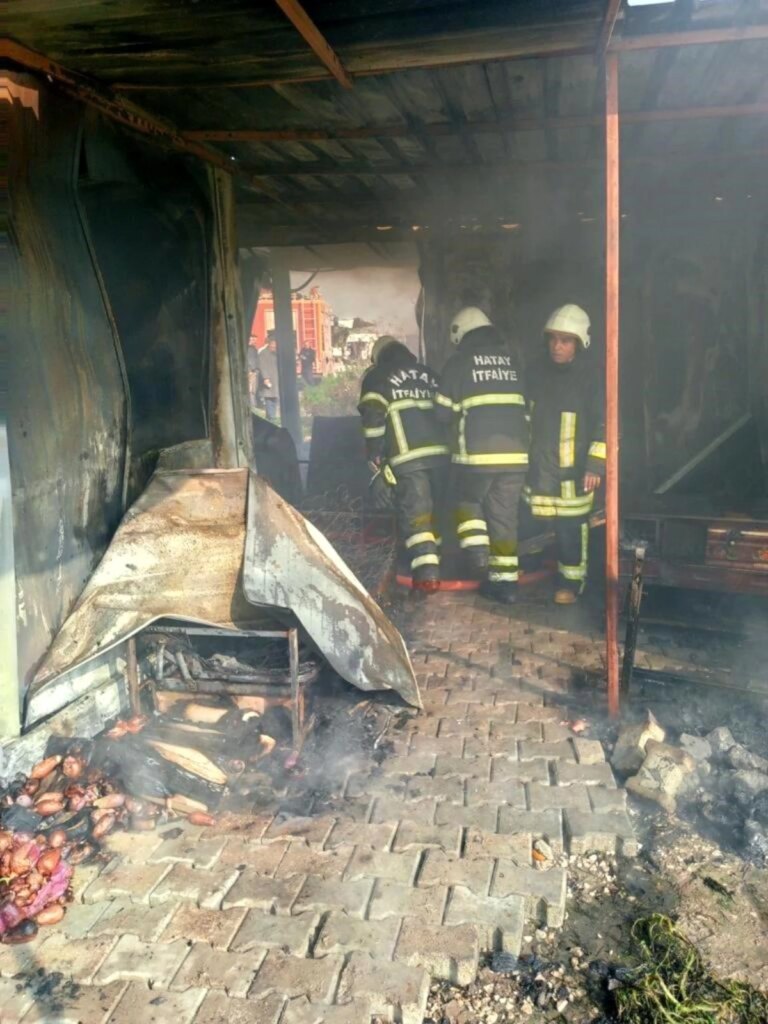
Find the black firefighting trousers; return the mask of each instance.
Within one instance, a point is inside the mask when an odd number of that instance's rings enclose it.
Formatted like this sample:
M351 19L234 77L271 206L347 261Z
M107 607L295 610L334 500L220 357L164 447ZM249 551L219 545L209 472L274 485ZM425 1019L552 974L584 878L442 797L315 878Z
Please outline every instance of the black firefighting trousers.
M396 516L398 535L406 550L413 579L417 582L438 579L440 562L439 552L440 538L437 529L437 510L442 499L446 464L441 460L433 466L425 469L398 469L395 491Z
M558 588L570 590L578 594L583 592L587 580L589 531L588 523L589 513L582 515L574 515L567 511L565 515L558 509L556 514L545 508L543 514L540 509L537 515L526 501L522 506L521 535L531 536L553 529L555 533L558 565Z
M524 472L487 472L466 469L458 471L456 480L458 501L457 513L459 546L478 567L487 564L490 583L517 583L518 576L518 507L525 476Z

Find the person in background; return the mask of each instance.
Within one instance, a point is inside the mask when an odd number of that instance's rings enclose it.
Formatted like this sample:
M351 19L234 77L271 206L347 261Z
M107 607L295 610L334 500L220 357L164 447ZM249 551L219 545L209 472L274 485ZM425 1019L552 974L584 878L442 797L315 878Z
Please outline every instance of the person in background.
M439 538L435 525L435 515L448 456L443 430L434 413L434 398L438 388L437 378L429 368L419 362L406 346L393 337L386 335L377 339L372 348L372 365L363 376L359 406L368 459L373 468L383 473L393 486L398 534L409 556L414 589L429 593L439 588Z
M278 387L277 340L274 330L267 333L267 345L259 351L258 362L257 398L264 408L266 418L274 423L278 417L279 394Z
M588 540L588 518L605 470L604 407L602 383L585 353L590 345L590 318L582 308L574 304L565 304L552 313L544 328L547 352L532 366L528 381L531 424L530 465L523 498L533 516L543 523L554 523L558 555L558 583L554 598L557 604L574 604L584 588L587 576Z
M314 384L315 354L314 350L309 346L304 346L300 351L299 356L301 372L301 376L306 384L310 385Z
M248 381L249 403L252 407L257 406L258 375L259 359L258 351L254 345L249 344L247 350L247 375Z
M467 306L456 315L450 327L451 342L458 347L443 369L437 403L438 415L453 428L452 458L458 501L458 542L474 572L484 577L480 590L485 597L508 604L516 600L518 577L518 507L528 461L528 433L525 392L519 358L480 308Z

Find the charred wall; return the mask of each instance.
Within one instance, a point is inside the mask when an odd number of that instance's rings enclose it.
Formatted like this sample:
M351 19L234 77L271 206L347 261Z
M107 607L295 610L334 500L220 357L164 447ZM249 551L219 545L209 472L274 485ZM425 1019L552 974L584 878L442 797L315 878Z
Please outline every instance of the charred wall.
M126 444L126 399L119 350L82 223L75 188L81 109L34 80L17 76L28 92L27 100L13 99L9 124L9 245L13 295L9 313L8 433L13 505L18 637L19 675L26 679L71 608L91 570L99 560L121 516Z

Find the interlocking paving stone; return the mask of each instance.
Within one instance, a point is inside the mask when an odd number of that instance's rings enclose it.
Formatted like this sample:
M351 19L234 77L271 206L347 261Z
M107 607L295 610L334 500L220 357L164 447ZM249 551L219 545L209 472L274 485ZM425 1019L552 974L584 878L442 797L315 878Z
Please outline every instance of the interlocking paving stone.
M639 848L632 824L627 813L623 811L597 813L565 810L565 826L569 850L573 855L589 852L622 852L628 856L634 856Z
M212 991L207 994L194 1019L194 1024L277 1024L281 1018L285 1004L284 996L277 993L271 993L261 998L238 999L229 997L222 991ZM138 1021L133 1024L142 1024Z
M364 796L402 799L406 791L409 776L402 774L391 774L371 775L363 771L355 773L348 778L345 790L345 797L349 799L356 799Z
M433 977L463 986L471 984L476 978L480 945L478 931L474 925L432 926L420 920L410 918L404 920L397 942L394 957L396 961L404 962L413 967L421 967L430 972Z
M455 886L451 891L445 917L445 925L452 925L465 923L476 925L480 934L480 942L482 950L504 950L519 955L522 942L525 913L525 903L523 897L514 895L502 898L485 896L480 896L463 886Z
M88 886L83 895L83 902L92 903L122 897L135 902L147 903L151 893L162 879L172 868L167 864L153 864L137 865L122 863L115 859L108 864L104 869Z
M215 949L225 950L229 948L247 913L242 907L225 910L210 910L197 907L191 903L183 902L174 910L171 904L168 909L174 914L161 934L160 941L171 942L181 939L194 943L207 943ZM275 920L288 920L282 918Z
M326 841L325 849L334 849L341 846L364 847L384 851L390 848L398 825L394 822L378 824L352 821L338 821Z
M566 892L566 874L561 868L553 868L543 871L509 862L500 861L491 887L491 896L504 898L514 894L525 899L526 913L550 927L560 927L564 919Z
M354 881L340 881L309 877L305 881L293 907L293 913L300 913L307 910L315 910L324 911L330 909L341 910L353 916L362 918L365 914L373 887L373 879L361 879Z
M419 854L415 852L405 853L379 852L364 848L357 848L348 866L344 878L351 880L362 878L377 878L388 879L409 884L413 882L419 862Z
M573 735L569 727L558 722L543 722L543 739L547 742L553 742L571 739Z
M19 974L29 973L36 968L36 957L37 943L29 945L0 945L0 978L12 978Z
M193 866L202 869L211 869L218 860L226 841L224 837L200 838L196 835L186 833L178 837L163 841L148 859L150 863L173 863L177 862L188 863Z
M575 783L565 787L545 785L538 783L532 783L528 785L529 804L532 811L542 811L552 808L566 808L587 811L591 809L586 785L582 783Z
M354 919L338 912L331 912L326 920L314 949L314 956L319 957L328 954L346 954L353 951L366 952L378 958L391 959L401 924L400 919L396 918L363 921Z
M573 742L576 752L577 758L580 764L591 765L599 764L605 761L605 754L602 745L599 741L580 738L573 738Z
M330 955L317 959L306 959L291 956L275 950L270 950L258 971L249 993L249 998L272 992L277 992L291 998L304 996L312 1002L330 1003L335 993L344 960L342 956Z
M3 979L0 982L0 1020L5 1024L18 1024L27 1011L34 1008L35 998L31 989L16 981Z
M456 757L461 757L464 744L463 737L438 737L415 735L410 740L410 751L415 754L427 754Z
M188 945L181 940L166 944L145 942L132 935L123 935L117 941L102 964L95 979L96 984L109 984L116 981L128 980L141 981L154 987L167 988L188 952Z
M73 903L67 907L66 914L58 929L69 938L75 940L85 937L97 923L104 913L115 904L109 901L92 904Z
M195 943L169 985L173 990L182 991L192 988L205 989L220 989L235 997L245 997L258 967L266 955L266 950L252 950L246 953L241 953L216 950L206 943Z
M486 831L470 828L466 835L464 854L466 859L479 858L504 859L528 865L531 861L531 854L533 838L532 834L524 831L511 835L496 834Z
M469 721L465 718L453 718L445 717L440 719L440 723L438 735L441 737L463 737L467 738L476 737L480 738L488 736L489 729L489 725L488 721L477 721L473 722Z
M424 861L419 875L418 884L420 888L436 885L463 885L479 895L485 895L488 891L494 867L493 859L483 860L477 857L466 859L447 855L441 851L431 850L425 854Z
M206 909L215 909L221 906L224 898L237 881L239 873L237 869L228 867L216 868L210 871L193 868L185 864L174 864L169 871L166 865L159 865L168 872L151 892L149 902L153 905L171 901L189 900Z
M132 983L127 988L125 993L108 1019L108 1024L190 1024L205 996L205 991L192 989L182 993L160 992L142 983Z
M370 999L372 1013L384 1015L389 1019L395 1019L402 1024L422 1024L429 992L429 975L423 969L372 957L366 953L352 953L348 960L341 975L337 1003L348 1003L362 996Z
M605 788L601 786L589 786L589 796L593 811L600 813L618 811L625 811L627 807L627 795L626 790L615 788Z
M279 841L302 840L308 844L322 847L335 823L335 818L329 817L308 818L304 817L294 817L282 821L275 819L264 833L262 839L265 843Z
M462 778L472 778L490 780L491 757L487 755L470 757L446 756L437 756L434 770L436 778L443 776L447 777L456 776Z
M431 824L434 820L436 805L436 800L429 798L410 802L406 804L401 798L388 798L378 797L375 802L371 821L375 823L406 820L422 824Z
M575 752L570 740L558 741L549 743L532 740L523 740L519 742L518 755L521 761L540 758L566 760L575 761Z
M92 864L79 865L77 870L72 877L71 886L74 901L78 903L83 902L91 884L100 876L106 865L97 862ZM98 902L98 900L94 900L91 902Z
M580 783L587 786L617 787L611 766L606 762L590 764L575 763L567 762L555 762L554 767L556 781L558 786L569 786L575 783Z
M461 845L461 826L449 824L420 824L407 821L402 821L399 826L392 847L395 852L418 850L433 848L441 849L448 853L459 853Z
M407 801L420 801L426 799L433 799L439 802L446 801L462 805L464 801L464 780L457 777L447 777L435 778L424 776L417 776L409 780L405 796Z
M273 948L300 957L307 956L322 916L316 912L309 912L292 916L266 913L260 910L249 910L236 934L231 940L229 948L236 952Z
M302 844L291 843L276 872L276 877L280 879L298 875L304 875L327 879L341 879L348 865L353 854L353 849L341 847L333 850L320 851Z
M224 898L222 905L225 910L231 907L244 907L260 909L267 912L289 915L304 882L303 876L293 876L287 879L272 879L247 869L242 872Z
M23 1018L25 1024L105 1024L116 1005L127 989L127 982L117 982L107 986L58 986L50 996L38 995L33 1005ZM0 1020L5 1024L17 1024L18 1018L14 1018L7 1005L3 1004L2 994L0 994ZM22 992L31 1002L35 988L22 988ZM12 982L13 988L18 988L18 982Z
M91 984L99 969L115 945L115 939L108 936L84 939L74 942L61 932L54 932L34 947L35 965L49 974L57 973L80 984Z
M541 722L532 720L519 722L506 721L502 719L492 723L490 741L500 753L504 753L502 741L507 741L528 739L533 740L543 740L543 726Z
M266 844L243 837L233 836L227 840L217 862L218 868L249 868L266 876L273 876L286 852L290 844L277 842Z
M564 838L562 818L562 811L556 808L540 811L526 811L507 806L500 806L497 830L501 835L531 834L536 838L545 838L557 853L562 852L564 848Z
M491 778L492 782L507 781L532 782L536 781L545 783L549 781L549 772L547 763L543 760L534 760L523 762L503 756L494 756L493 761Z
M415 752L403 757L391 758L383 763L382 769L388 776L411 776L430 773L434 768L436 759L434 755Z
M117 936L125 934L132 934L147 942L156 940L165 928L176 908L174 903L149 907L123 899L110 902L92 927L90 933L92 937L103 936Z
M535 722L558 721L562 718L562 711L555 707L545 706L531 702L518 704L517 717L517 721L522 722L537 721Z
M523 809L527 806L525 787L521 781L508 779L489 782L470 779L467 783L467 802L470 807L485 803L498 804L505 803Z
M402 918L411 916L433 921L442 919L448 893L447 885L442 885L416 889L402 883L383 880L377 880L374 889L367 915L368 920L383 920L389 918Z
M303 998L288 1001L280 1024L368 1024L371 1016L371 1001L361 997L350 1004L329 1006L321 1004L311 1003Z
M475 827L494 831L496 827L498 808L496 803L478 803L473 805L470 799L470 806L464 806L448 803L439 804L436 813L436 825L450 825L462 827Z
M147 862L154 851L164 842L159 830L144 833L119 831L110 833L107 838L106 845L109 853L114 854L122 863L135 863L142 864Z

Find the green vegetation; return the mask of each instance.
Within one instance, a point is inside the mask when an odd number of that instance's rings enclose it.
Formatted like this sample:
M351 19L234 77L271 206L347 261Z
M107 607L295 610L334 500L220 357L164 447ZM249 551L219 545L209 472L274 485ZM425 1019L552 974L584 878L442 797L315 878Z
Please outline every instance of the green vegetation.
M305 387L302 393L302 403L305 414L311 417L316 415L337 416L348 415L356 413L360 392L360 382L365 369L364 365L351 365L334 375L325 377L317 384Z
M636 921L631 934L640 963L628 984L615 993L620 1020L635 1024L764 1024L768 1019L768 998L742 982L719 981L707 970L698 951L680 932L669 918L659 913Z

